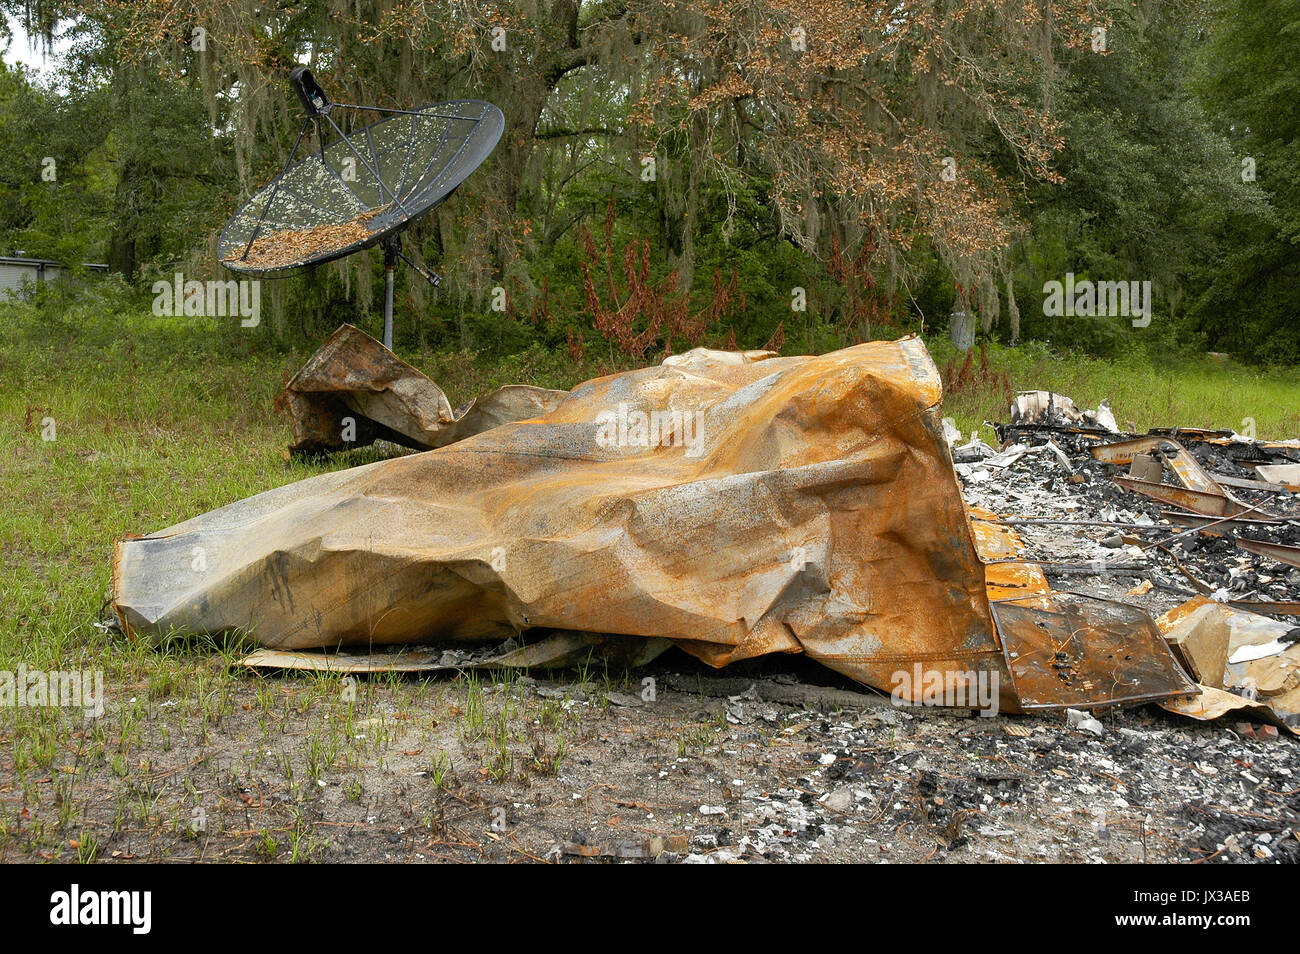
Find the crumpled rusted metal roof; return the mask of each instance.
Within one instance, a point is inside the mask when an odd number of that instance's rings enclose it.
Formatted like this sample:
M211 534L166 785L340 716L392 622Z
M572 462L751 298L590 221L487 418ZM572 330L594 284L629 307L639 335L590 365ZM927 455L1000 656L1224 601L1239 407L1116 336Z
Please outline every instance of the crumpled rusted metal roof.
M1000 692L1002 710L1019 708L989 600L1014 600L1018 634L1038 613L1055 626L1061 606L1032 562L983 563L1016 557L1020 541L984 514L967 515L942 430L940 376L920 339L872 342L817 357L693 350L656 366L591 380L571 391L538 395L536 415L459 429L442 392L408 366L342 328L289 389L341 402L313 404L316 433L337 433L339 414L359 414L416 440L403 415L428 422L418 439L444 447L312 478L240 501L148 536L118 542L114 563L113 606L127 631L157 638L173 632L247 631L267 650L381 646L444 640L487 640L536 629L670 641L714 667L774 652L803 653L864 684L897 695L899 672L987 674ZM1188 689L1167 649L1144 644L1140 668L1099 658L1088 703L1166 697ZM1122 639L1125 625L1150 635L1151 619L1137 610L1135 617L1106 613L1106 640ZM1035 686L1033 705L1052 704L1049 686ZM1151 686L1135 688L1130 670L1151 676ZM1084 701L1073 686L1062 696L1071 704ZM1124 690L1107 697L1107 679ZM900 693L915 701L919 686Z
M568 392L521 385L505 386L454 411L447 397L437 385L364 332L346 323L333 333L286 385L285 392L294 432L293 453L308 454L356 448L382 438L420 451L442 446L507 422L538 416L555 408Z
M402 643L438 638L490 638L535 626L674 639L678 646L716 666L770 652L804 652L862 682L887 689L892 671L918 658L951 665L1000 660L977 558L939 424L940 377L919 339L869 343L814 358L740 355L699 350L655 366L586 382L543 417L500 425L432 451L311 478L236 503L151 535L117 544L113 603L127 628L139 632L248 630L266 647L293 648ZM611 414L637 425L649 412L678 415L681 441L644 442L636 427L598 439ZM192 569L196 547L204 553L202 573Z

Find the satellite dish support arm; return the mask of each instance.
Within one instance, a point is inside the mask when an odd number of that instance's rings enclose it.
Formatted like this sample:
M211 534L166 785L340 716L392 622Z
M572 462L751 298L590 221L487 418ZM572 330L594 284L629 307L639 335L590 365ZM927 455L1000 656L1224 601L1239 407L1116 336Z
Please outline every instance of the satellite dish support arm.
M417 264L399 249L395 253L409 266L432 286L436 288L441 285L442 279L440 275Z
M377 169L373 168L365 158L328 114L323 114L324 119L332 126L342 141L365 167L375 179L382 190L401 211L403 215L409 217L409 213L401 201L393 192L383 180Z

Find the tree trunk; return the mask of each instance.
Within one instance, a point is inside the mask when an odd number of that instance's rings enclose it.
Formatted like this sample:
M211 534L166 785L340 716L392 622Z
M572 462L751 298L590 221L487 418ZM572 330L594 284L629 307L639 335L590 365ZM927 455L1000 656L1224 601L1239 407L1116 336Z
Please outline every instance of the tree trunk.
M974 346L975 317L968 309L960 308L950 314L950 338L957 350L964 353L970 350Z

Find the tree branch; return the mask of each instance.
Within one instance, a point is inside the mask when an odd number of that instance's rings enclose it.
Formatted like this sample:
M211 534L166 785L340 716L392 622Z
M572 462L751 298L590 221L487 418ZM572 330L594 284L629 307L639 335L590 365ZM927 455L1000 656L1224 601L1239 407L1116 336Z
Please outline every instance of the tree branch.
M534 139L544 140L593 135L615 136L620 134L619 130L602 127L586 127L578 129L567 129L561 128L535 131Z

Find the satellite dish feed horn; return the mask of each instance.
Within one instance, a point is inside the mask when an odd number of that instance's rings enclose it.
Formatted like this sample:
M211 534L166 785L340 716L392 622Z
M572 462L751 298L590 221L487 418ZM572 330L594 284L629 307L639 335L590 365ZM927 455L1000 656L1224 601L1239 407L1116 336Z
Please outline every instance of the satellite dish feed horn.
M281 173L251 197L225 225L218 242L218 259L229 270L261 277L280 277L381 244L385 255L384 346L392 348L393 273L399 257L436 288L441 277L417 266L400 249L400 235L415 219L440 205L490 154L504 131L504 118L497 106L478 100L458 100L410 110L333 102L307 67L299 66L288 77L306 113ZM374 111L385 117L345 134L330 114L337 109ZM313 124L321 147L295 163L303 138Z
M302 65L290 72L290 83L294 88L308 116L315 116L327 112L333 104L308 68Z

